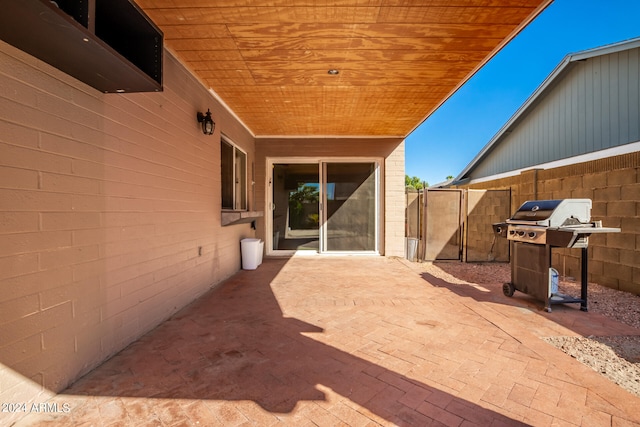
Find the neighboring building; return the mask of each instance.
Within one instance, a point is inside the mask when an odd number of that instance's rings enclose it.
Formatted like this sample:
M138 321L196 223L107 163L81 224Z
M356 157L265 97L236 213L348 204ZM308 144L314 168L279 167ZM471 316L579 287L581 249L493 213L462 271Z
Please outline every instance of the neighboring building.
M622 233L591 237L589 268L591 280L607 286L640 294L640 38L568 55L454 181L457 186L476 189L510 188L512 192L511 212L527 199L589 198L593 200L592 220L602 220L605 226L622 227ZM579 278L578 257L564 249L554 259L554 263L561 273Z
M443 188L447 188L451 186L454 180L453 178L428 186L429 189Z

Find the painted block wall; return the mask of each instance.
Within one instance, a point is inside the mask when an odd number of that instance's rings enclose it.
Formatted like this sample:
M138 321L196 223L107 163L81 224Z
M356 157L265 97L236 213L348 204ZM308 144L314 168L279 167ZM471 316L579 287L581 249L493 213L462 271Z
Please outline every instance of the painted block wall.
M404 143L403 139L331 138L260 138L256 140L255 188L257 209L269 214L269 209L266 205L267 195L267 158L303 157L332 158L341 157L354 158L361 157L382 159L381 170L381 206L382 224L380 244L382 255L404 257L405 222L404 163ZM261 218L257 223L259 237L265 240L265 219Z
M0 41L0 402L44 401L52 393L62 389L240 268L240 238L256 236L248 224L221 227L220 162L220 132L224 133L254 159L254 139L171 54L165 53L164 91L159 93L103 94L40 61ZM195 113L210 108L217 124L214 136L202 135Z
M511 215L525 200L577 198L588 198L592 200L592 220L601 220L604 227L621 227L622 233L591 236L589 242L589 259L588 264L589 280L598 284L640 295L640 152L625 154L551 169L529 170L516 176L469 185L468 188L485 189L511 188L512 194ZM559 273L580 280L580 249L554 249L552 263Z
M385 208L384 212L385 236L384 254L387 256L393 256L404 257L405 247L405 179L405 144L403 140L401 143L393 147L393 149L385 159L385 172L384 176L385 184Z
M509 246L507 240L494 238L492 223L503 221L510 216L509 202L511 193L507 190L495 190L491 191L481 190L470 190L465 193L466 214L463 253L463 259L468 262L509 261Z

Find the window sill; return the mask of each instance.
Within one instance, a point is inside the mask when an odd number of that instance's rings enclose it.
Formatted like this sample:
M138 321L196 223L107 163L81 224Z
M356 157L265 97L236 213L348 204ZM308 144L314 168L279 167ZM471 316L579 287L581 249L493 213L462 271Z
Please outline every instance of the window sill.
M222 211L221 218L222 226L226 226L233 225L237 224L250 223L264 216L264 211L240 211L226 210Z

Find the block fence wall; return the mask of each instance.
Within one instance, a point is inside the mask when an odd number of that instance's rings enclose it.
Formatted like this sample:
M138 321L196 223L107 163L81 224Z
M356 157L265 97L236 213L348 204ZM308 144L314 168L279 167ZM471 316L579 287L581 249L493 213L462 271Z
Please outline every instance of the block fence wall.
M250 163L254 160L254 139L173 56L165 53L164 92L139 94L103 94L0 41L0 402L41 402L105 360L240 268L240 238L256 236L248 224L221 227L220 138L221 131L248 153ZM215 136L204 136L196 120L196 112L210 108L217 123ZM0 424L9 425L13 422L2 418L9 414L0 414Z
M475 189L512 189L511 214L525 201L532 200L578 198L588 198L593 201L592 220L602 220L603 226L620 227L623 232L614 234L594 235L589 238L589 280L598 284L640 295L640 152L636 152L550 169L527 170L516 176L472 184L463 187ZM554 251L552 262L561 275L570 276L580 280L580 249L559 249Z

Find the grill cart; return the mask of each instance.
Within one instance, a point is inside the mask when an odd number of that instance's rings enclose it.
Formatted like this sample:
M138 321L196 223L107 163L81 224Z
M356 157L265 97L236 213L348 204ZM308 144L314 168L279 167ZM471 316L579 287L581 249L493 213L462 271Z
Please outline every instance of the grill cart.
M582 311L588 311L587 299L588 247L589 236L593 234L621 232L620 228L603 227L601 221L591 221L592 200L588 199L564 199L560 200L544 200L528 201L521 205L512 217L505 222L493 224L493 229L495 234L512 242L511 271L511 282L503 284L503 293L511 298L516 290L530 295L543 302L546 311L551 312L551 304L579 303ZM551 253L553 248L581 248L581 293L579 297L560 294L557 289L557 272L551 268Z

